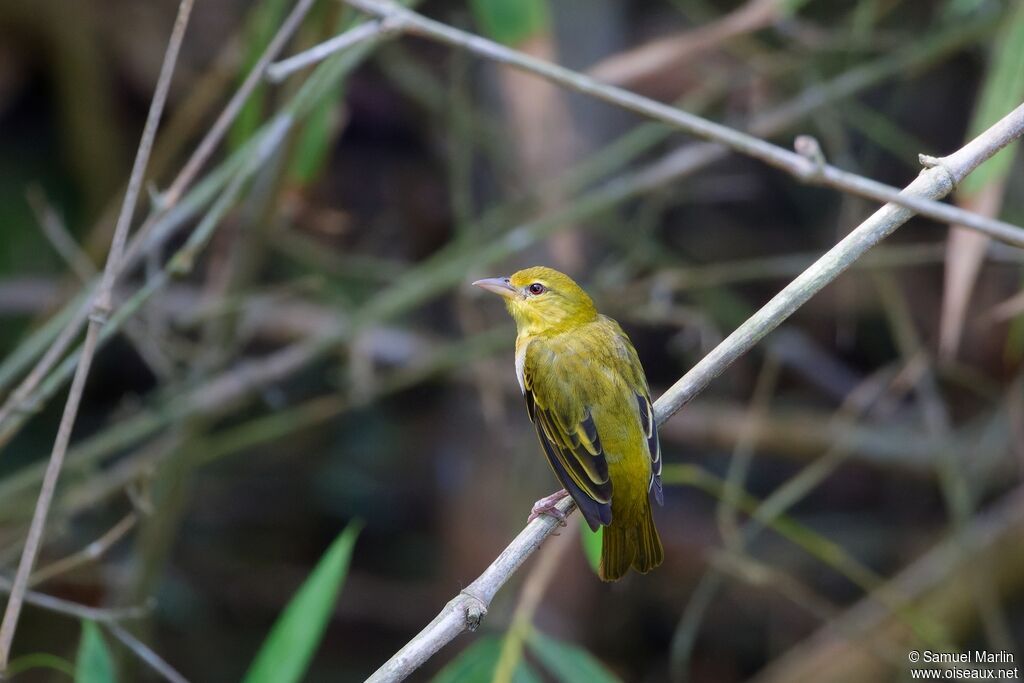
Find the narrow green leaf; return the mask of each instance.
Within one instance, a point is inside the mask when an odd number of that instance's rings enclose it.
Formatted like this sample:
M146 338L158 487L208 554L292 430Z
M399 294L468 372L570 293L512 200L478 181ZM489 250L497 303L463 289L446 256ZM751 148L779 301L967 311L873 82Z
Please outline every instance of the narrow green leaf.
M584 552L593 571L597 573L599 569L603 540L603 527L599 527L597 531L592 531L581 516L580 522L581 528L581 533L580 537Z
M318 177L333 147L332 141L339 130L338 122L341 118L341 99L331 100L325 99L314 108L298 133L288 174L289 180L300 187L309 185Z
M787 17L791 17L797 14L802 9L804 5L808 4L811 0L784 0L781 14Z
M340 129L338 124L342 117L342 106L345 99L345 84L344 80L336 91L330 91L314 105L306 119L298 130L290 161L287 175L289 182L301 187L311 184L323 169L333 147L332 143ZM340 12L333 28L334 35L342 33L356 25L345 13Z
M98 626L93 621L83 621L81 637L75 665L75 683L114 683L116 679L112 657Z
M502 649L502 639L494 636L486 636L480 638L446 666L433 678L431 683L473 683L491 680ZM533 671L525 661L521 661L516 669L512 679L513 683L541 683L542 679Z
M291 3L287 0L264 0L252 8L247 16L244 37L245 58L242 63L239 78L244 79L272 39L277 29L283 21L286 11ZM266 95L266 87L258 86L254 90L241 110L228 135L229 147L233 150L238 148L254 134L262 121Z
M530 650L544 667L561 683L618 683L621 681L589 652L577 646L558 640L534 629L528 640Z
M550 22L548 7L545 0L471 0L471 5L477 22L483 33L499 42L511 45L517 45L548 30Z
M986 0L948 0L947 4L943 12L945 19L950 20L959 18L970 14L979 10L980 7Z
M275 623L244 679L245 683L294 683L301 680L323 636L348 569L353 548L361 525L353 522L335 540Z
M47 653L31 653L13 659L9 664L5 673L9 679L13 679L21 673L35 669L48 669L60 672L73 679L76 673L74 664L59 656Z
M972 139L1019 105L1024 96L1024 2L1019 2L1008 12L1007 21L1003 24L994 44L985 80L978 98L967 139ZM960 194L973 194L990 183L999 181L1009 173L1018 144L1014 143L1002 150L963 181L959 189Z

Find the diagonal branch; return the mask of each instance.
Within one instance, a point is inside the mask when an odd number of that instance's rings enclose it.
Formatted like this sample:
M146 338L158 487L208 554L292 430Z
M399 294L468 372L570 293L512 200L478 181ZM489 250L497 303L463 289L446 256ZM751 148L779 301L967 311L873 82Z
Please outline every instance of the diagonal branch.
M1021 227L938 202L930 195L901 192L898 188L828 165L822 157L812 158L778 146L751 135L626 90L604 83L582 74L430 19L391 0L344 0L350 5L381 20L387 34L408 33L467 50L482 57L526 71L569 89L577 91L669 125L707 141L718 143L784 171L804 182L831 187L883 203L892 203L938 221L952 223L967 227L1009 244L1024 247L1024 231ZM334 53L320 45L309 50L309 58L300 60L301 55L291 58L306 65ZM343 41L338 49L348 47L347 41Z
M715 348L658 399L654 405L659 426L666 421L734 362L861 256L913 216L915 212L907 207L890 203L881 208L821 257ZM558 524L546 516L530 523L483 574L451 601L431 623L370 677L370 683L387 683L403 680L441 648L462 632L475 629L486 612L492 598ZM926 168L900 195L935 200L948 194L956 184L1002 148L1024 135L1024 105L1021 105L961 149L944 158L921 157ZM574 506L569 500L559 504L563 512L570 513Z
M89 316L89 323L78 366L71 386L34 513L0 628L0 673L6 669L22 605L44 532L47 518L74 425L93 357L97 348L101 329L111 310L112 291L119 268L148 162L193 4L193 0L181 0L135 159L104 271Z
M312 6L314 0L297 0L294 7L264 51L169 186L158 198L157 206L141 225L125 248L125 256L119 260L117 275L134 267L144 254L169 237L167 226L181 224L173 217L173 210L183 198L185 192L219 144L253 91L262 81L264 71L294 33ZM30 372L0 406L0 448L9 441L25 416L41 407L34 393L78 337L88 318L92 306L95 283L87 285L86 292L71 304L74 308L56 336Z
M426 263L414 277L416 296L404 296L400 307L370 305L371 310L390 312L372 317L378 321L414 306L444 289L464 281L467 268L479 268L522 249L569 224L578 223L619 203L676 182L725 157L728 147L700 142L680 146L639 169L605 182L602 186L580 195L571 205L512 228L486 255L476 254L471 259L450 254L442 269ZM941 55L947 55L978 40L990 26L988 19L941 33L901 51L844 72L831 81L811 89L755 117L749 126L751 133L763 137L775 135L828 104L841 101L900 72L919 69ZM74 363L66 368L67 362L51 372L52 365L42 360L0 410L0 449L39 408L73 375ZM333 334L308 347L299 355L286 348L266 358L266 365L282 366L277 362L285 356L291 359L291 371L316 359L350 338L345 334ZM614 170L599 160L596 165L581 164L564 185L577 191ZM85 294L68 304L54 320L51 335L62 329L77 334L66 322L81 307ZM0 365L0 375L18 373L22 370L10 367L29 362L14 356ZM154 238L176 228L183 219L168 214L168 229L154 229ZM409 292L402 284L379 293L377 301L393 299L397 289ZM286 371L262 375L261 385L279 380ZM244 159L237 163L228 161L229 167L215 174L233 174ZM482 218L484 222L500 219L501 209ZM217 180L209 191L210 197L226 180ZM117 328L115 315L103 332ZM234 385L247 391L256 388L257 384ZM628 162L620 158L615 169ZM125 261L131 262L130 246ZM133 241L137 243L145 224ZM47 356L59 345L55 341ZM34 479L42 477L37 467Z

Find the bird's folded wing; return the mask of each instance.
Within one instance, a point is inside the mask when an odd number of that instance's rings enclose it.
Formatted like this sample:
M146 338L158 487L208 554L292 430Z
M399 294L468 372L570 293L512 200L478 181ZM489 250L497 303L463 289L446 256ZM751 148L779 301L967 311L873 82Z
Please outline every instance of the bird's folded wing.
M648 490L652 490L659 505L663 505L664 496L661 479L662 467L662 462L659 437L653 407L645 388L635 393L641 418L641 426L646 437L651 463L651 477Z
M612 485L609 477L607 463L596 426L589 410L584 406L572 407L571 402L554 400L548 387L538 387L528 362L524 372L524 392L530 417L534 423L543 449L555 474L574 500L592 529L611 523L611 505Z
M657 425L648 385L637 352L621 327L613 319L605 318L613 330L614 345L620 361L619 365L623 370L623 376L633 391L638 405L641 427L646 438L651 464L651 475L648 489L653 492L658 503L663 505L663 490L661 478L663 464Z

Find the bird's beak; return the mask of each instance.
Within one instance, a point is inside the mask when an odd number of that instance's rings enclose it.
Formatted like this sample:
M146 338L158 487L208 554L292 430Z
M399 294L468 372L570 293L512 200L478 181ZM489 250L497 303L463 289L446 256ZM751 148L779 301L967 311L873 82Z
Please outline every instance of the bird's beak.
M510 283L508 278L487 278L472 282L473 285L499 295L506 298L513 298L519 293Z

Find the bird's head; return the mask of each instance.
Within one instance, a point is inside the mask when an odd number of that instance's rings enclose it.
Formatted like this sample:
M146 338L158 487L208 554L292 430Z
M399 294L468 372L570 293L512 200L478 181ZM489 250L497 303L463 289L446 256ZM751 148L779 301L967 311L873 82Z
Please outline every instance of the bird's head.
M502 296L520 334L531 335L560 333L596 319L597 313L591 298L567 275L546 267L532 267L517 272L508 277L482 279L472 284Z

